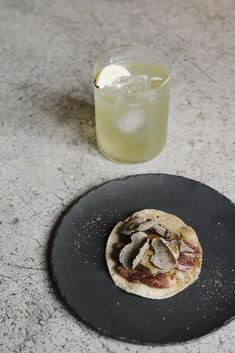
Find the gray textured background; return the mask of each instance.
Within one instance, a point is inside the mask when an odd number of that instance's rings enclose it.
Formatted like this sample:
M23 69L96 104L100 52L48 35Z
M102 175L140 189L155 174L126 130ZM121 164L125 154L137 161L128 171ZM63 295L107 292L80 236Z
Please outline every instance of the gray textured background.
M141 347L122 343L99 336L75 320L55 298L46 272L45 249L51 227L59 213L73 199L91 187L113 178L135 173L160 172L184 175L208 184L235 201L235 90L234 86L235 54L235 3L231 0L216 1L162 0L122 0L57 0L1 0L0 7L0 179L0 235L1 239L0 296L0 351L5 353L22 352L50 353L55 352L144 352L165 353L234 352L235 330L235 321L213 334L189 344L161 348ZM173 64L171 106L167 148L155 160L139 165L119 165L105 159L97 150L95 143L93 99L91 80L91 68L99 52L108 48L135 43L144 44L155 52L166 55Z

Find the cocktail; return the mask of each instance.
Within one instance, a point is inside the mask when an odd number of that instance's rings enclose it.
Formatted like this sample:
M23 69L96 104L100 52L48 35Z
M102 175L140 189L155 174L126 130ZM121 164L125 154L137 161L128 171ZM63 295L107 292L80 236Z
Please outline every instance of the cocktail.
M151 159L160 153L166 143L169 99L169 76L170 72L169 67L161 60L157 60L140 49L128 47L112 50L106 53L99 58L94 68L94 87L95 103L96 125L97 143L100 150L105 156L115 161L130 163L136 163L146 161Z

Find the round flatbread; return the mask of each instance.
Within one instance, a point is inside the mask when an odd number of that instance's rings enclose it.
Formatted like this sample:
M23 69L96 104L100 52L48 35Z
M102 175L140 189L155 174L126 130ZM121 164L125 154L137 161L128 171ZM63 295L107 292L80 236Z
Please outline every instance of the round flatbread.
M106 247L106 260L109 272L115 284L125 291L133 294L152 299L164 299L175 295L193 283L198 277L201 270L202 262L202 249L197 236L193 228L187 225L179 218L174 215L158 210L150 209L146 209L137 212L115 226L108 239ZM128 259L128 251L133 253L133 248L137 254L133 260ZM134 272L134 276L129 276L125 274ZM174 247L169 247L169 244L174 244ZM153 270L157 272L148 272Z

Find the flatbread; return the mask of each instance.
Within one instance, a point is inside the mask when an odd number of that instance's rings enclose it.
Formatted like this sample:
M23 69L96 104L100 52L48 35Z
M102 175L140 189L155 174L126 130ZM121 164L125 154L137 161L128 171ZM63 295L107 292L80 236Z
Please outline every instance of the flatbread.
M170 288L159 288L151 287L143 283L134 283L121 276L117 271L116 268L120 264L114 254L115 243L116 244L120 242L120 229L122 229L124 222L126 222L137 213L135 213L122 222L120 222L115 226L110 235L107 242L105 256L109 272L116 286L117 286L127 292L147 298L154 299L164 299L175 295L186 288L195 281L196 281L200 273L202 264L202 249L196 233L193 228L187 225L179 218L174 215L159 210L149 209L138 211L137 215L142 215L152 219L157 219L160 224L176 234L180 234L183 240L192 242L199 250L201 256L197 256L194 266L186 271L182 271L177 268L172 270L169 272L170 284ZM125 236L131 238L128 234Z

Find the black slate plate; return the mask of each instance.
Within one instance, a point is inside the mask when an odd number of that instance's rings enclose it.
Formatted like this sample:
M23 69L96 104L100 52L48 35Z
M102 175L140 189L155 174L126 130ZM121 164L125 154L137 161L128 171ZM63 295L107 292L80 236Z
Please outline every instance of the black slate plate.
M150 174L132 176L122 179L110 181L92 190L77 200L62 215L53 229L48 250L48 261L51 275L54 283L60 295L75 317L106 336L129 342L143 344L162 344L187 341L204 335L220 327L235 315L235 205L228 199L211 188L196 181L173 175ZM171 298L162 300L151 300L128 294L115 286L108 273L104 257L106 241L112 229L117 222L124 219L133 212L145 208L155 208L177 215L196 230L204 252L202 271L198 280L187 289Z

